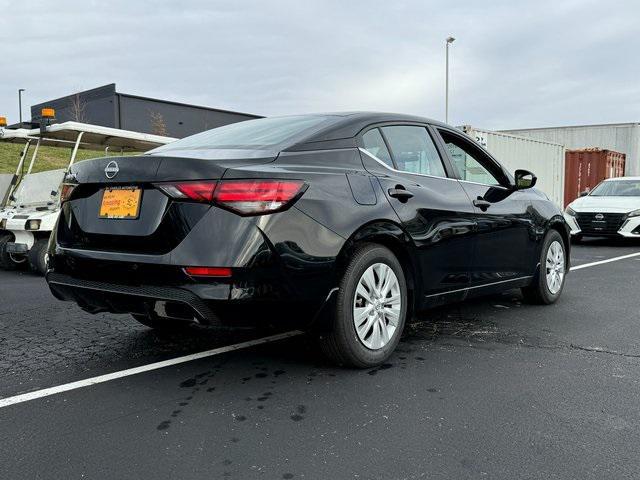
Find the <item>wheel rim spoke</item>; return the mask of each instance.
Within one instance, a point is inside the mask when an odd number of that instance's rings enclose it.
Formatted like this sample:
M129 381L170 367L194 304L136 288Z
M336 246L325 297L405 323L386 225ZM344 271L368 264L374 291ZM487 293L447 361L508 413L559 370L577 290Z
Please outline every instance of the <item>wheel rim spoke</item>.
M354 321L357 326L361 325L365 322L371 311L373 306L370 304L365 307L358 307L354 309Z
M356 290L356 300L358 295L360 295L364 301L368 303L372 303L373 300L371 295L364 285L361 283L359 283Z
M370 268L365 271L360 283L369 291L370 297L377 291L375 279L374 274L374 270Z
M371 336L370 332L375 321L376 317L374 316L369 316L366 320L365 324L361 325L362 326L357 327L359 336L362 338L366 338Z
M388 321L390 325L394 326L394 327L398 325L399 315L399 308L398 311L397 311L391 308L385 308L384 311L384 315Z
M380 294L382 298L386 297L389 292L396 282L395 279L395 275L391 269L385 265L384 271L384 275L381 288L380 290Z
M379 349L381 346L381 340L380 327L379 322L375 321L374 320L373 327L372 325L373 331L371 337L371 344L373 349Z
M385 306L388 305L394 305L392 306L400 305L400 295L401 294L397 293L396 294L392 294L391 296L384 298L384 302Z
M384 319L380 318L378 321L379 328L380 332L380 340L381 346L385 345L389 340L389 333L386 325Z

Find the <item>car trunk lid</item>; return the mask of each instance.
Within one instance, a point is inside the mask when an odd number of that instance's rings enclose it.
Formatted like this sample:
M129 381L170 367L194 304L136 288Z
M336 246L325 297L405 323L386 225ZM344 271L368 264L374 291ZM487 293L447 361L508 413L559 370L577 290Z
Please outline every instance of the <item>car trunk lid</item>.
M203 180L220 180L228 169L251 165L258 165L272 162L277 155L261 156L255 155L242 158L236 153L221 152L217 160L149 155L126 157L109 157L80 163L72 168L71 175L79 184L63 210L64 222L60 222L58 241L63 247L74 248L157 254L167 253L177 246L211 207L207 204L173 200L156 187L157 183ZM140 189L138 214L128 218L107 218L101 217L105 191L118 188L125 189Z
M207 150L207 158L200 157L196 151L187 156L188 152L180 152L182 156L141 155L135 156L105 157L78 163L71 168L72 177L80 184L138 184L165 181L196 180L205 179L218 179L222 177L227 169L253 165L259 165L273 162L277 157L278 153L273 151L253 150Z

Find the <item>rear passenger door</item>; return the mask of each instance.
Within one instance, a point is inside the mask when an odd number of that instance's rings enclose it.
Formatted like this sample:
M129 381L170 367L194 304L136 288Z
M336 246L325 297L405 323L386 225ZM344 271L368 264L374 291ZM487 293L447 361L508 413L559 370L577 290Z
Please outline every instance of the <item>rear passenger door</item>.
M513 190L510 175L474 141L455 130L438 127L437 130L460 179L460 184L474 204L474 214L477 227L474 262L471 272L471 283L476 286L497 283L503 284L532 274L535 266L536 239L531 204L525 191Z
M415 244L418 258L417 272L421 277L423 300L431 299L436 300L443 292L454 291L458 294L469 284L473 245L473 207L459 182L453 178L454 174L452 167L443 156L443 150L439 149L433 139L434 132L426 125L403 124L375 126L364 132L360 139L363 162L366 169L377 177L388 200Z

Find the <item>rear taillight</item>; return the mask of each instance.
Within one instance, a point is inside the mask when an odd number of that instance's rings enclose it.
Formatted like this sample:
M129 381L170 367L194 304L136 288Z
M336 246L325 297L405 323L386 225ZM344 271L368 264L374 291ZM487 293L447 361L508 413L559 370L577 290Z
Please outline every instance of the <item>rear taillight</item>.
M76 184L63 184L61 190L60 199L61 203L63 203L67 201L71 198L73 192L77 186Z
M196 182L186 182L170 183L156 184L155 186L161 190L170 197L178 199L190 200L200 202L210 203L213 199L213 195L217 182L215 181L198 181Z
M234 211L242 215L252 215L269 213L281 210L291 205L304 192L305 186L304 182L295 180L229 180L220 183L214 194L214 203Z
M258 215L276 212L287 208L304 193L307 186L304 182L297 180L272 180L256 179L254 180L231 180L165 183L154 185L169 196L175 199L212 203L233 211L241 215Z

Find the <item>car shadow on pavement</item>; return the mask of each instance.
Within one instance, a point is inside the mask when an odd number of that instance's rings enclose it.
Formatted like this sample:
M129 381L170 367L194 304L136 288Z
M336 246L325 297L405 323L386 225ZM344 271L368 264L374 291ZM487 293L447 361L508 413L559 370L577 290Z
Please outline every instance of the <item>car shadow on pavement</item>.
M396 353L415 346L425 349L436 344L449 344L460 341L478 343L510 343L518 341L524 337L519 330L523 322L505 322L506 317L514 317L506 312L521 309L541 309L546 307L524 304L519 289L487 296L439 307L435 307L415 315L407 324ZM214 328L193 326L180 332L170 333L155 332L151 330L139 332L138 345L145 345L162 353L185 354L277 334L291 329L281 328L248 329L238 332ZM284 341L269 343L246 350L241 354L263 359L267 363L283 363L305 365L315 368L329 368L336 366L324 358L313 334L304 334ZM497 316L502 318L498 321Z
M351 377L372 376L380 374L418 368L420 364L428 365L430 349L450 349L471 344L484 349L493 349L497 343L517 344L523 337L513 329L506 329L497 322L493 314L504 315L505 310L521 308L523 299L517 290L503 294L485 297L458 304L431 309L413 318L408 325L397 349L385 364L374 368L359 370L345 369L333 364L322 356L315 340L311 335L303 335L241 351L233 352L206 360L190 370L189 376L180 379L179 387L184 393L174 404L165 408L156 429L163 433L180 424L185 415L189 416L190 408L201 409L215 401L228 402L225 392L233 391L239 398L233 401L232 423L251 422L268 414L270 401L279 397L282 386L296 384L295 390L304 391L317 383L326 388L336 382L348 382ZM290 410L277 412L278 416L285 415L293 422L303 421L308 413L304 402L290 399ZM234 443L239 439L230 436L229 442Z

